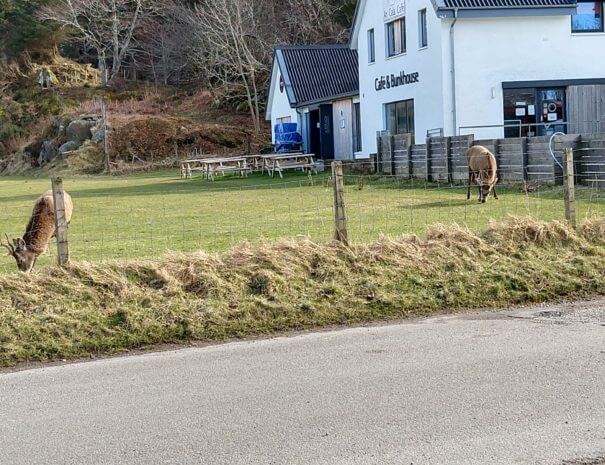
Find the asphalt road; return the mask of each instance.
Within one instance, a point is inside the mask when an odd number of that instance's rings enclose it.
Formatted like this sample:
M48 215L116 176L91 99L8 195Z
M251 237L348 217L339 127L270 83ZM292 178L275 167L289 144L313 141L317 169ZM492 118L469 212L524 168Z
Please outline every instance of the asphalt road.
M141 464L208 465L279 464L372 465L403 464L559 465L571 460L605 458L605 300L588 303L484 314L441 317L386 326L353 329L120 358L0 374L0 465L46 464Z

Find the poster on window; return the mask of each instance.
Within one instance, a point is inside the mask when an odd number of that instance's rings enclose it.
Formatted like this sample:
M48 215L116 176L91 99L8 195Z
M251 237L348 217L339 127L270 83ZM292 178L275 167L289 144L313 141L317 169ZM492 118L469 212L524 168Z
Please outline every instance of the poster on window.
M406 0L383 0L384 20L386 22L392 21L405 15L406 7Z

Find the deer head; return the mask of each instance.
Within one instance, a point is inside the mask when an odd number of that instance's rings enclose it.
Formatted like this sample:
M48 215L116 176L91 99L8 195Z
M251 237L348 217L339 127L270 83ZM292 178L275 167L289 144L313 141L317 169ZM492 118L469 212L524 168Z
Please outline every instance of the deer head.
M481 203L486 203L489 196L491 192L494 188L498 181L497 177L492 178L486 174L482 172L480 172L476 179L476 181L479 187L480 195L480 199Z
M5 234L7 242L6 244L0 242L0 244L8 250L10 255L14 258L20 271L27 273L31 272L34 267L37 257L35 253L27 248L26 242L22 239L13 239L12 245L7 235Z

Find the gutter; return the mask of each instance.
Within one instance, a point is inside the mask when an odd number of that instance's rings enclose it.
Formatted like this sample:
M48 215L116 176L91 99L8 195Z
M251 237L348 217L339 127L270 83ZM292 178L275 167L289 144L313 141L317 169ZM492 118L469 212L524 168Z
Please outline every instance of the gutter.
M456 24L458 20L458 8L454 8L454 19L450 27L450 38L451 80L452 102L452 113L453 131L453 135L456 136L458 131L457 130L457 110L456 87L456 80L455 57L455 38L454 29Z

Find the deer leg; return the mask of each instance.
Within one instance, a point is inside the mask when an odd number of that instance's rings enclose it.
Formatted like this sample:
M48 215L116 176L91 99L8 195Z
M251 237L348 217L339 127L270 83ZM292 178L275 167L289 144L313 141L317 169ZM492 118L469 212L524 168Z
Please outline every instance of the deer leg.
M496 186L494 184L493 190L492 188L494 197L495 200L499 200L496 190Z
M468 187L467 196L467 200L470 200L471 196L471 191L472 183L474 178L474 174L473 172L469 170Z

